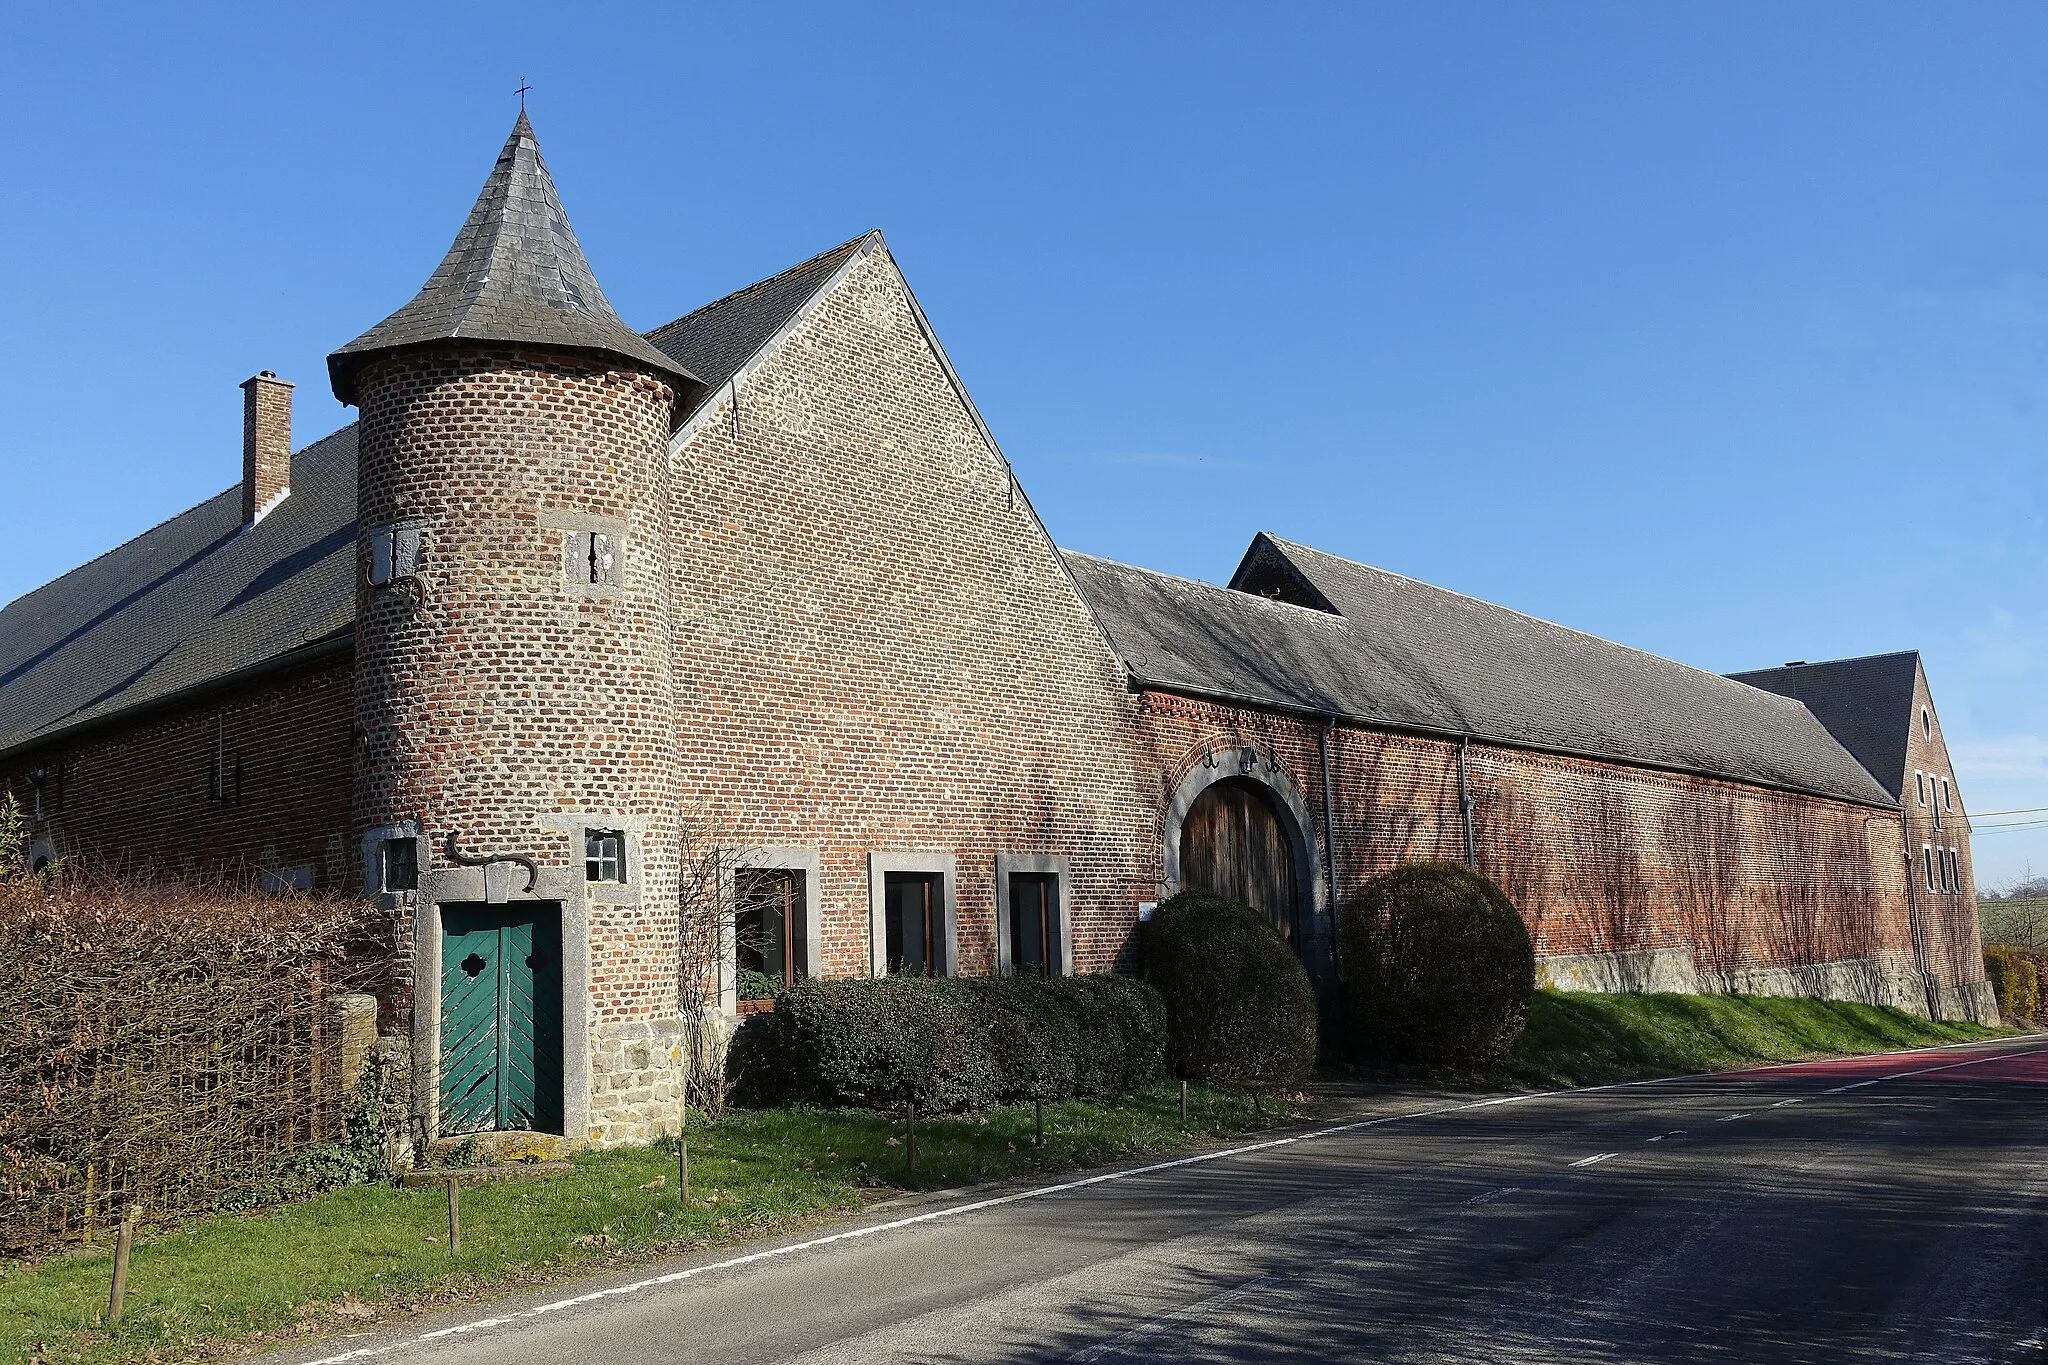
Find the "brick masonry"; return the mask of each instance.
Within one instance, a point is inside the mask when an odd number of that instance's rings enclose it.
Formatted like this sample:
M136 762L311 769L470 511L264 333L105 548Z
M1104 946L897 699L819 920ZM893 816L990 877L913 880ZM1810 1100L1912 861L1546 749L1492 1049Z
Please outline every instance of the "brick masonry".
M1139 906L1164 894L1174 793L1203 763L1252 749L1267 776L1296 792L1309 857L1337 899L1403 860L1464 857L1458 745L1131 689L1047 537L961 392L880 243L860 253L780 344L670 439L670 389L654 377L576 354L465 345L395 352L362 371L358 634L354 651L12 758L1 778L32 801L27 772L43 767L44 837L162 873L193 875L222 865L309 870L317 888L355 886L365 831L410 821L433 840L422 868L440 900L482 896L486 878L443 858L438 841L535 856L588 954L572 977L572 1134L597 1143L643 1141L672 1124L688 1037L677 908L686 863L716 848L815 851L823 972L863 975L871 962L869 855L877 850L953 855L961 971L992 969L997 855L1043 853L1069 858L1076 969L1129 967ZM1980 972L1961 811L1944 812L1943 840L1963 851L1960 891L1911 891L1908 854L1932 828L1933 813L1885 811L1699 777L1471 744L1463 756L1479 865L1514 897L1557 980L1609 987L1667 985L1845 994L1926 1008L1918 961L1935 976L1942 1013L1974 1012ZM431 1020L413 1018L413 964L431 981L425 905L406 896L385 1027L431 1058ZM637 843L632 886L601 896L583 891L576 830L582 821L630 827ZM570 582L572 538L596 527L621 535L624 567L616 588ZM372 538L397 526L419 535L417 575L371 584ZM222 748L241 758L237 800L209 799L209 757ZM1945 749L1916 725L1913 766L1949 775Z

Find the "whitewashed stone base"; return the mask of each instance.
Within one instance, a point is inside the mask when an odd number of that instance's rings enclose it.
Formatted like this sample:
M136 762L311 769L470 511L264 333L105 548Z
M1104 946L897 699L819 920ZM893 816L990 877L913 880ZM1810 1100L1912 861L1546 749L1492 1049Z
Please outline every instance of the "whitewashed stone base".
M1888 955L1786 968L1741 969L1725 977L1699 971L1690 947L1613 953L1553 956L1537 958L1537 984L1565 990L1607 993L1662 992L1685 994L1721 993L1848 1000L1894 1007L1926 1018L1930 1004L1924 984L1910 959ZM1997 1023L1997 1013L1988 982L1979 981L1937 989L1936 1014L1940 1019Z

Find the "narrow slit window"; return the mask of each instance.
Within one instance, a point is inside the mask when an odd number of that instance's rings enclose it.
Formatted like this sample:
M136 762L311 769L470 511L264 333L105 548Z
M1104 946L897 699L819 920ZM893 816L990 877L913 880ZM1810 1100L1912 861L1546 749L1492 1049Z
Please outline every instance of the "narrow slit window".
M625 838L623 831L592 829L585 832L586 881L590 883L620 884L627 881Z
M1923 771L1916 770L1915 775L1917 799L1920 805L1924 807L1928 806L1928 799L1926 775Z
M1944 778L1941 780L1942 798L1944 809L1953 810L1952 787L1949 779Z
M1923 845L1923 870L1926 889L1931 892L1936 891L1936 879L1932 846Z

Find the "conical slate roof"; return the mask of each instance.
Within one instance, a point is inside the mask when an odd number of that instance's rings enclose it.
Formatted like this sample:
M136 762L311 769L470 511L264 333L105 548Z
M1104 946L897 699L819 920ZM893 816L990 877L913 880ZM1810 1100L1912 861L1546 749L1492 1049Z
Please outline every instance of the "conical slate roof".
M414 300L328 357L335 396L345 403L356 403L355 376L366 359L392 350L454 339L534 344L595 352L623 358L665 377L699 387L698 378L620 321L603 295L573 233L523 110L467 219L441 263Z

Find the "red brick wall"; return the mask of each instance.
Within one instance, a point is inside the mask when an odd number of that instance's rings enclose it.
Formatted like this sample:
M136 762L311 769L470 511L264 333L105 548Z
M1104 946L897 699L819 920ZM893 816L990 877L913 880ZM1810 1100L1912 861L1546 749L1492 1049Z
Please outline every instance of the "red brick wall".
M1975 896L1967 815L1924 670L1916 669L1914 701L1905 762L1902 795L1906 823L1905 846L1912 863L1909 875L1925 948L1932 969L1942 981L1974 980L1982 976L1981 926ZM1937 866L1936 890L1926 888L1921 849L1926 846L1956 849L1961 876L1958 890L1943 890ZM1915 778L1916 772L1926 774L1929 792L1923 805ZM1953 807L1942 805L1940 786L1945 778L1949 784Z
M956 854L961 969L985 972L993 961L994 857L999 852L1057 852L1072 858L1077 967L1103 967L1123 945L1138 902L1156 897L1159 780L1143 761L1135 698L1034 517L957 395L921 329L893 263L881 252L857 263L761 369L738 384L738 424L721 398L689 434L676 465L678 721L685 793L712 840L728 846L809 845L820 850L824 969L831 974L866 973L869 962L867 853L875 849Z
M1290 718L1123 690L1120 670L924 338L891 263L881 254L859 263L739 392L739 422L720 401L689 434L677 467L679 717L686 797L713 841L734 846L801 844L821 849L825 970L836 975L868 971L867 852L896 848L956 854L962 969L984 971L993 958L995 853L1053 851L1073 858L1077 968L1104 968L1126 953L1138 903L1160 894L1164 810L1177 783L1207 747L1254 743L1278 758L1320 821L1318 727ZM1481 864L1518 898L1545 955L1692 945L1707 971L1909 952L1896 815L1728 783L1474 746L1468 756ZM1338 897L1404 859L1463 857L1454 744L1339 728L1333 738Z
M349 813L351 706L350 661L343 657L235 687L199 700L96 728L75 741L58 741L6 760L0 776L28 809L34 801L29 773L44 768L46 821L38 828L62 855L136 875L172 877L244 876L264 869L309 866L317 888L354 890L360 883ZM239 797L227 805L211 799L210 762L222 748L239 762Z
M370 532L402 518L422 523L418 607L406 593L365 585L359 603L355 714L365 739L356 776L354 816L358 830L411 818L437 840L459 830L465 849L533 853L543 866L580 868L580 850L542 821L557 812L644 817L641 903L590 906L591 1008L594 1023L672 1015L675 1009L675 915L676 880L674 671L671 654L668 441L671 392L661 381L588 357L458 347L405 353L370 364L360 376L359 563L367 576ZM608 516L626 524L622 592L579 595L564 580L564 531L549 523L556 514Z
M1472 744L1466 756L1479 864L1521 908L1542 956L1691 946L1703 971L1723 971L1911 953L1895 813L1707 779ZM1339 727L1330 736L1338 901L1367 879L1408 860L1464 858L1455 742ZM1318 727L1307 722L1150 693L1144 708L1154 747L1175 780L1205 749L1253 744L1277 757L1320 824L1322 795Z

